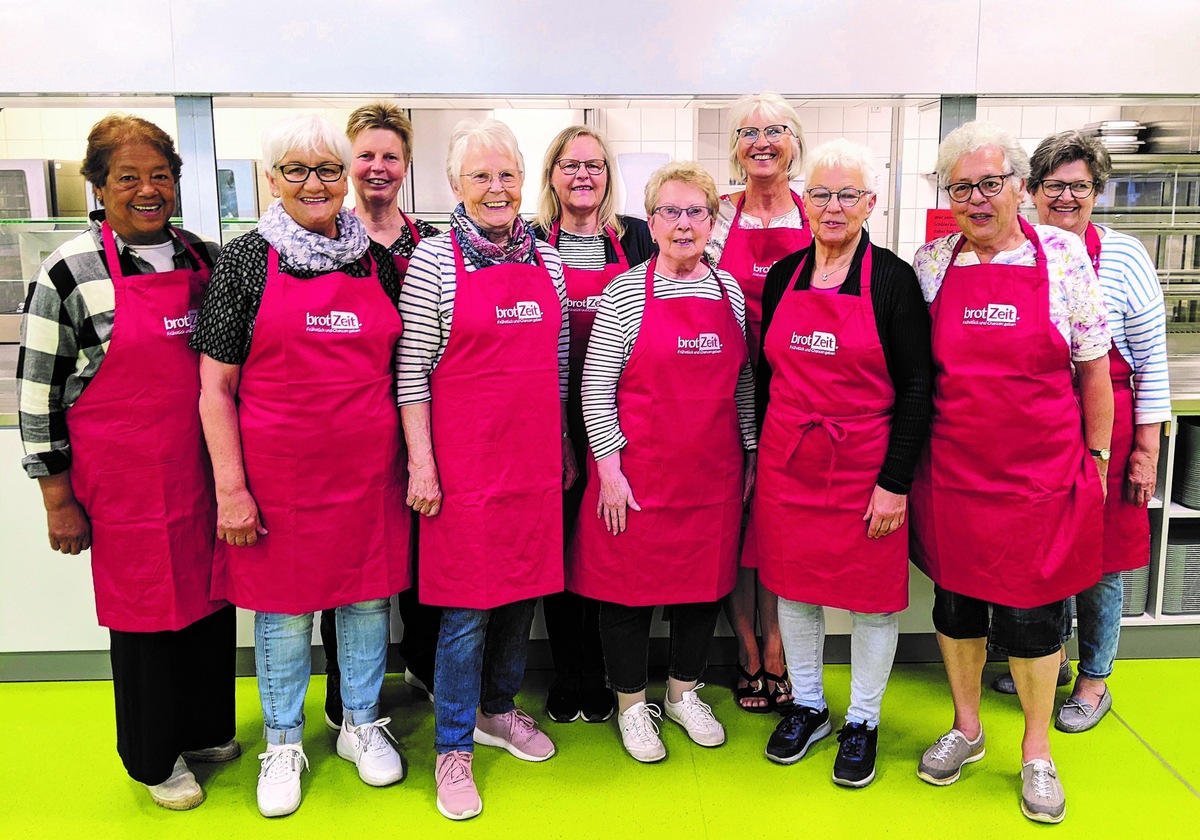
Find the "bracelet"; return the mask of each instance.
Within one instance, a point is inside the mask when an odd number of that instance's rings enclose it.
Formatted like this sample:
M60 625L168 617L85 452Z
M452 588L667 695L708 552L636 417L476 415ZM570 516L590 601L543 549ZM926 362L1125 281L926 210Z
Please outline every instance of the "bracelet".
M561 437L565 440L570 438L570 433L568 432L563 432Z

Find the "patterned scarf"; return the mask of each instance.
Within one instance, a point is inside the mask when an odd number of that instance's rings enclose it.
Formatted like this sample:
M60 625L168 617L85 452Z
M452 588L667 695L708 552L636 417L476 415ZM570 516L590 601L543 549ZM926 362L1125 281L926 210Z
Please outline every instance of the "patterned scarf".
M367 251L370 241L363 223L343 206L335 219L340 236L333 240L303 227L283 209L281 200L276 199L257 222L257 231L278 252L288 266L315 272L330 272L359 260Z
M487 238L477 224L466 215L464 206L461 202L451 215L451 223L454 234L466 260L472 263L478 269L505 263L529 263L535 247L533 234L527 223L518 216L514 220L512 232L509 242L505 245L498 245Z

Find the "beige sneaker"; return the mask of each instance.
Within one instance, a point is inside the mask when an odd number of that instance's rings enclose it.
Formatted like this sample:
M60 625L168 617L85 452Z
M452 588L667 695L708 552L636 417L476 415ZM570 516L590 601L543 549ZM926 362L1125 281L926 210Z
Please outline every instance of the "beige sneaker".
M204 801L205 794L181 755L176 761L170 778L159 784L146 786L155 803L164 808L178 811L189 810L196 807Z
M1065 818L1065 794L1052 760L1034 759L1023 764L1021 773L1022 783L1021 810L1028 819L1039 822L1055 824L1059 823Z

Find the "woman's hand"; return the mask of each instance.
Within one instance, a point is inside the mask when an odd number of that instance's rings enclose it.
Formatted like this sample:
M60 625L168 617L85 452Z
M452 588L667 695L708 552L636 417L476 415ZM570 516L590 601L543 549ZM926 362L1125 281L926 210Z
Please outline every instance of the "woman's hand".
M1102 491L1102 497L1105 503L1107 502L1108 486L1107 481L1109 466L1109 461L1093 456L1093 459L1096 466Z
M564 491L570 488L578 478L580 473L576 459L573 445L569 437L563 436L562 441L563 481L562 487Z
M1160 447L1161 423L1153 424L1138 424L1135 428L1135 443L1128 462L1124 489L1127 502L1138 507L1146 507L1155 492L1157 480L1157 469Z
M627 528L627 510L641 511L640 507L634 498L629 484L620 467L620 452L615 452L597 461L597 469L600 479L600 485L597 516L604 519L606 529L615 536Z
M406 502L415 512L428 517L436 516L441 509L443 496L436 463L431 460L426 464L409 463L409 478Z
M874 539L884 537L899 529L905 521L906 513L907 496L890 492L876 485L863 520L869 522L867 537Z
M744 456L743 505L748 504L753 494L756 481L757 451L745 451Z
M217 494L218 515L217 520L217 538L233 546L254 546L260 535L267 535L267 530L262 524L256 502L248 490L243 488L232 492Z
M74 498L53 509L47 508L48 535L51 548L64 554L77 555L82 551L90 548L91 542L90 522L81 505Z

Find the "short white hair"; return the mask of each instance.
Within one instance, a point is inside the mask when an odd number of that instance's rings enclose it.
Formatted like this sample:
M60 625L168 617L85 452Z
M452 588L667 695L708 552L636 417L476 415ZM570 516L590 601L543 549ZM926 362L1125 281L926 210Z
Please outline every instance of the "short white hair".
M316 114L298 114L280 120L267 127L262 136L263 159L272 170L284 160L286 156L294 152L329 153L338 158L348 171L351 163L352 153L351 144L344 131L327 118Z
M447 178L452 189L457 186L463 161L470 151L481 148L502 152L515 160L520 170L524 172L524 161L519 149L516 137L507 125L495 119L476 120L472 119L465 119L458 122L453 129L449 144L446 165Z
M799 176L805 156L806 146L798 113L781 95L773 91L764 91L760 93L742 96L730 107L730 124L729 157L731 178L745 182L747 175L738 157L740 139L737 131L754 111L758 111L767 124L784 124L791 130L792 157L788 171L789 180Z
M987 147L996 147L1004 154L1006 168L1015 174L1013 189L1019 189L1018 180L1028 180L1031 169L1028 154L1014 136L1009 132L992 123L981 121L970 121L951 131L940 144L935 168L940 186L948 186L951 171L964 156Z
M873 192L877 192L877 172L874 154L868 147L840 138L822 144L811 151L806 158L803 168L803 176L807 186L811 186L812 176L817 170L839 168L860 173L865 188Z

